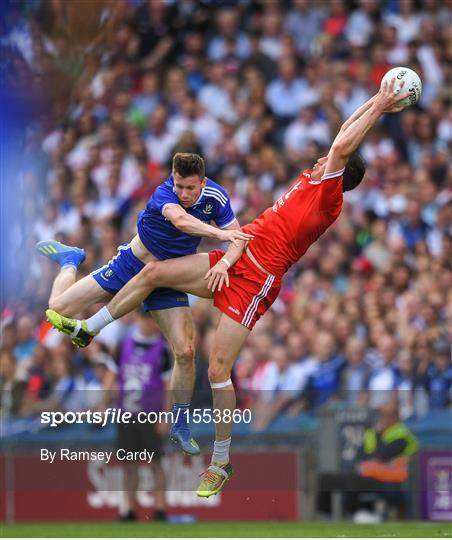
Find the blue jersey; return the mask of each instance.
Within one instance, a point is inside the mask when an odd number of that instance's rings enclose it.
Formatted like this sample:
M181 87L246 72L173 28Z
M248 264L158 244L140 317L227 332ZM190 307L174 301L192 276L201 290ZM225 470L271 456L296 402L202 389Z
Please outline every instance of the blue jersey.
M139 238L149 252L160 260L175 258L195 253L202 237L192 236L177 229L163 214L165 207L169 204L180 204L175 191L173 178L171 175L163 184L159 185L150 199L145 209L140 213L137 224ZM200 196L194 205L185 209L187 213L204 222L214 221L219 228L224 228L233 223L236 218L231 208L229 197L225 190L208 178L206 185L203 189Z

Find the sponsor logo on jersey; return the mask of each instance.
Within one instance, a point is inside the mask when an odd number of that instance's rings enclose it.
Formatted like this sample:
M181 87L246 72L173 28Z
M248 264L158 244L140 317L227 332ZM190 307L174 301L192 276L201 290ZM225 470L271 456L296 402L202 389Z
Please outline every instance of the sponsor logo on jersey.
M203 209L203 213L207 214L211 214L213 210L213 205L211 204L206 204L205 208Z
M241 315L241 314L240 310L231 306L229 306L228 309L237 315Z

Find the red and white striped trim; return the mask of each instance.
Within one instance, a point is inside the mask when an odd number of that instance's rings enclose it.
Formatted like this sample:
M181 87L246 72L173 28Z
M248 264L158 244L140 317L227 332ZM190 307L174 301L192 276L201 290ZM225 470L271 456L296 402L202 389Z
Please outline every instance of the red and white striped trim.
M258 306L260 302L268 293L275 279L274 275L269 274L261 290L258 294L254 296L250 304L247 309L243 318L241 324L247 327L251 322L257 310Z
M344 168L338 171L329 173L328 174L324 174L321 178L322 181L331 179L342 176L345 170L345 166Z

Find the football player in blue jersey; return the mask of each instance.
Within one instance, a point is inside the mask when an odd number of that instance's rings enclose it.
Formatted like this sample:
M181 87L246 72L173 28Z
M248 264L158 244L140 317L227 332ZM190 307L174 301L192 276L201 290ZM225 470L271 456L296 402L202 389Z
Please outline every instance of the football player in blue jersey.
M227 192L212 180L205 177L205 162L198 154L176 153L173 159L171 176L155 190L146 207L138 216L137 228L138 232L129 244L119 246L117 254L109 263L80 280L76 280L77 269L85 258L84 249L68 246L53 240L38 242L37 247L39 252L60 265L61 269L54 282L49 300L49 308L67 317L73 317L95 303L106 303L149 262L176 258L195 253L202 237L213 238L221 242L237 242L253 238L240 230L240 226L232 210ZM170 438L184 451L192 455L199 454L200 450L190 433L184 412L188 409L194 385L194 326L187 295L172 289L162 288L156 290L145 299L144 309L150 311L170 345L175 357L175 363L171 380L174 404L173 412L178 421L172 426ZM101 310L99 317L110 316ZM217 228L208 223L214 222Z

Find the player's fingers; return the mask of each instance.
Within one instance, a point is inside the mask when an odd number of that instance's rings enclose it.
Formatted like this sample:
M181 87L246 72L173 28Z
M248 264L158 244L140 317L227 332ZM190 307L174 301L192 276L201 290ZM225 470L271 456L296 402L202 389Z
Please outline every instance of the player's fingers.
M216 288L217 288L220 277L220 276L218 273L215 277L214 282L212 288L212 292L215 292Z
M212 272L209 279L208 284L207 286L209 290L211 290L214 279L215 276L213 272Z
M234 238L242 240L249 240L254 238L254 235L246 233L242 231L236 231L234 234Z
M211 282L210 287L209 287L212 292L216 291L215 290L216 283L216 279L214 276Z
M218 289L219 293L221 291L224 280L224 275L221 275L218 283Z
M211 279L209 283L209 289L213 291L214 291L215 283L217 275L216 273L213 273L211 277Z
M406 92L398 96L397 97L396 103L400 103L399 102L404 100L410 96L410 92Z
M226 273L225 278L227 288L228 286L229 288L229 273Z
M212 269L209 269L205 275L204 278L204 280L207 280L210 276L212 272Z

